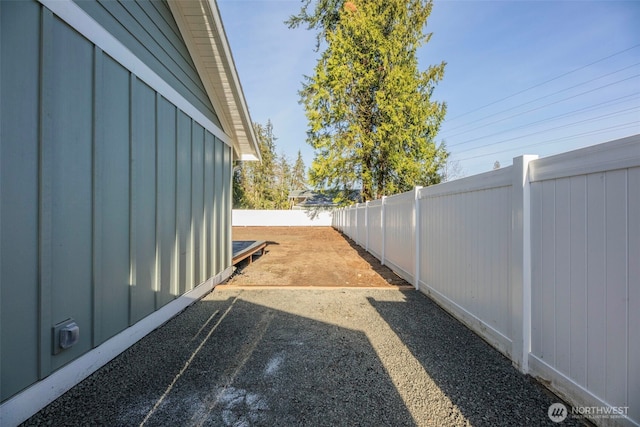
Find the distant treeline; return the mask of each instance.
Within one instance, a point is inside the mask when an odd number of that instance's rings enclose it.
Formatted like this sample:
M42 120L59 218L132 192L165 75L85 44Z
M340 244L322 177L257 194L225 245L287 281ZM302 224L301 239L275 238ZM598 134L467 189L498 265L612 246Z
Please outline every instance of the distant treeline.
M274 136L272 123L268 121L266 125L255 123L253 124L256 136L258 140L262 162L239 162L234 169L233 180L233 208L238 209L290 209L289 194L294 190L301 190L306 188L306 169L300 150L296 160L292 165L284 154L277 154L275 142L277 138Z

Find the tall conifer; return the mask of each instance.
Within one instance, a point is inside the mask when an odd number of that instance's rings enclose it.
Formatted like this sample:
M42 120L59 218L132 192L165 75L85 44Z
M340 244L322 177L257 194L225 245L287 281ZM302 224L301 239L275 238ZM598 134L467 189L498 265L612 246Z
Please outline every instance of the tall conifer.
M308 120L307 142L315 149L315 157L310 172L311 183L319 187L346 190L361 186L365 201L408 190L417 185L430 185L440 182L442 169L448 154L443 144L437 144L435 139L446 111L445 103L432 100L432 91L444 75L445 62L430 66L422 71L418 69L417 49L429 41L431 34L423 33L432 8L432 1L416 0L318 0L313 2L306 0L299 14L286 21L293 28L307 23L308 28L318 30L318 49L324 48L312 76L306 76L300 94Z

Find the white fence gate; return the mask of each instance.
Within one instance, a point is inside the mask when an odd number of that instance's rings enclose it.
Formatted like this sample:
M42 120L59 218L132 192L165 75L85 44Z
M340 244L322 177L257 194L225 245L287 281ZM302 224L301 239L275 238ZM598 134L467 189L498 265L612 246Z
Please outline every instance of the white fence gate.
M542 159L532 156L519 156L510 167L337 210L333 217L333 226L347 235L458 318L509 358L522 371L542 380L577 408L605 408L591 411L613 411L624 416L592 418L598 424L640 425L640 135Z

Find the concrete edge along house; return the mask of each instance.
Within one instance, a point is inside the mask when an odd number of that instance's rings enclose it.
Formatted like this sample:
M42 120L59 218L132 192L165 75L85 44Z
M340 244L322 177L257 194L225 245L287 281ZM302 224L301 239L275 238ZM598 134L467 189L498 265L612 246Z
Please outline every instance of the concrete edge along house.
M215 0L156 0L116 1L27 0L0 2L0 306L1 310L0 425L19 424L227 278L231 272L231 181L233 160L260 159L255 135Z

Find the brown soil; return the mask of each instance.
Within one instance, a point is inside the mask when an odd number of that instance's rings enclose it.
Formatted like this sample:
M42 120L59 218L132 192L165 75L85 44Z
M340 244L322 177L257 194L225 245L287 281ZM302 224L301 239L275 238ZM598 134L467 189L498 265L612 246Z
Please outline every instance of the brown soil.
M410 285L388 268L381 265L377 259L339 232L329 227L233 227L233 240L263 240L268 242L264 255L253 257L253 262L244 261L237 265L238 269L227 285L232 286L292 286L315 287L404 287Z

